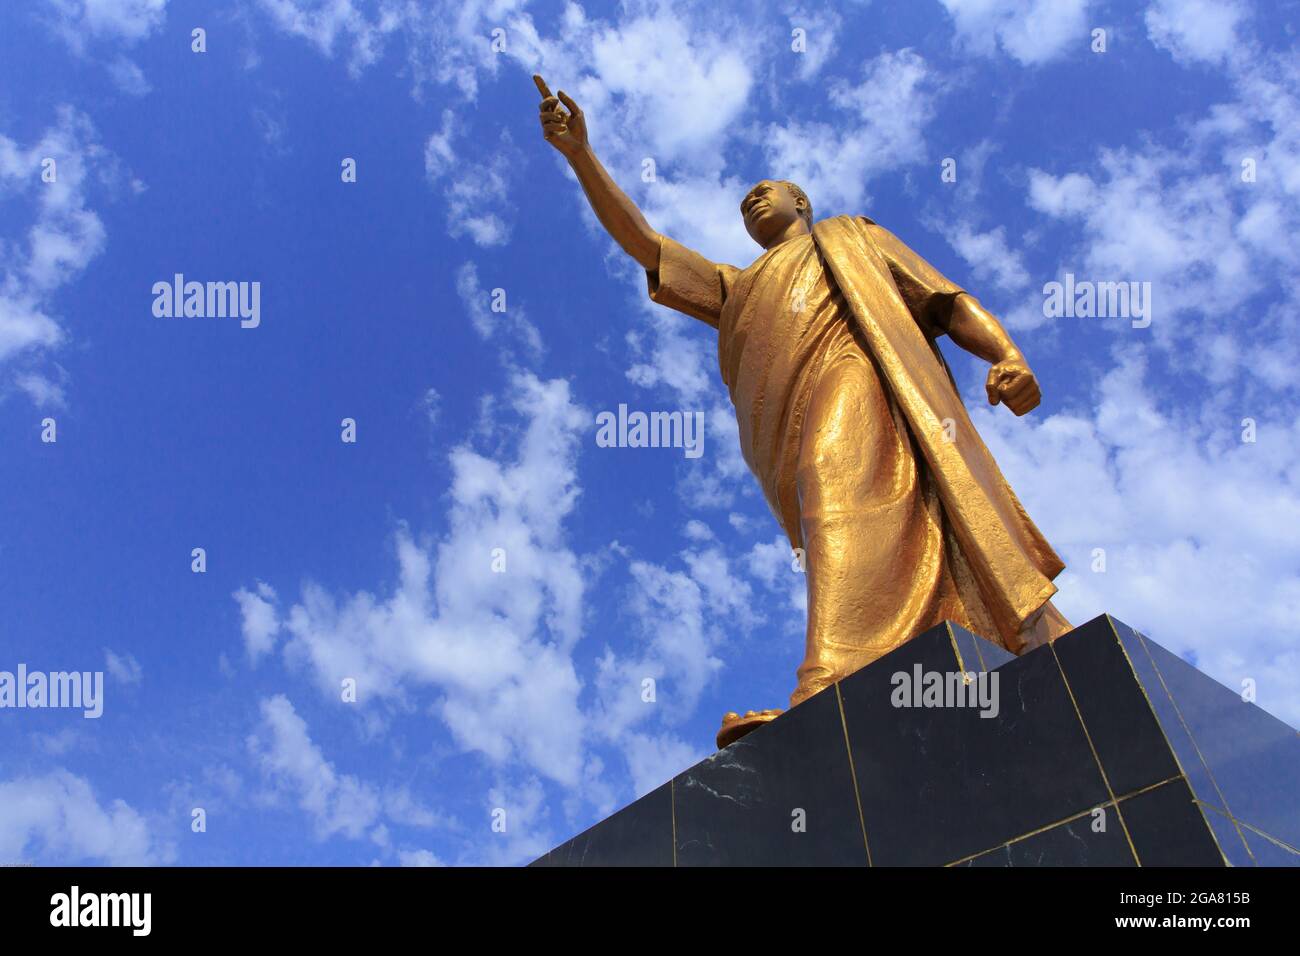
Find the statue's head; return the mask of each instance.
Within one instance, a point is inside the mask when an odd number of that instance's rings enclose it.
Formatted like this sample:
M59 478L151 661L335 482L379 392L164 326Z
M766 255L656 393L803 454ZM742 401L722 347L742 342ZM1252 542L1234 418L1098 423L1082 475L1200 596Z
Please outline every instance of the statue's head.
M793 182L785 181L763 180L752 188L741 203L741 210L746 229L750 235L760 246L767 248L776 240L788 232L794 224L802 221L804 227L801 231L810 231L813 222L811 203L802 189Z

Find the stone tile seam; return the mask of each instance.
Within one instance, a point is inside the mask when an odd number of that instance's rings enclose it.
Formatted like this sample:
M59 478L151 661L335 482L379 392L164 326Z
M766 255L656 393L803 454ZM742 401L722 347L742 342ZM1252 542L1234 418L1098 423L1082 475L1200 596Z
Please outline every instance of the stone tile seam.
M1117 816L1133 857L1139 867L1141 862L1106 773L1085 722L1078 708L1077 701L1053 642L1048 644L1060 676L1064 683L1070 701L1102 779L1105 788L1115 806Z
M1223 811L1233 823L1239 838L1242 842L1248 855L1253 862L1257 862L1232 812L1225 795L1218 784L1213 771L1204 757L1203 753L1184 716L1174 696L1168 687L1163 674L1146 644L1146 639L1137 629L1131 629L1138 639L1163 689L1171 704L1178 719L1206 773L1222 804ZM1118 639L1118 635L1110 616L1108 613L1106 617ZM1219 847L1221 855L1223 852L1222 848L1218 843L1217 836L1215 836L1215 844ZM1206 822L1208 827L1208 819Z

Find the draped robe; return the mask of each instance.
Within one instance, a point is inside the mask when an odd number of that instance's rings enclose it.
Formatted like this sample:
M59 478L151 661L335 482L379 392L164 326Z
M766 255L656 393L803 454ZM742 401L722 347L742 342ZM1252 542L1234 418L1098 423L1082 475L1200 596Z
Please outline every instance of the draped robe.
M711 261L664 236L657 270L646 272L651 299L717 327L719 368L735 408L742 454L794 549L802 549L807 576L808 612L806 648L792 705L888 652L930 626L948 618L1018 654L1070 628L1050 600L1063 564L1026 513L975 430L937 345L956 297L963 292L893 235L865 217L839 216L767 250L745 269Z

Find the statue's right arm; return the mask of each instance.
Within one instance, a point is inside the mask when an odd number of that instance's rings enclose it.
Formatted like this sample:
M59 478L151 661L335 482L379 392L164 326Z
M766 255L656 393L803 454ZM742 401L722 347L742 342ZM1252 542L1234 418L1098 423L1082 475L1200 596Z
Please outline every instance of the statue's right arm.
M583 151L570 158L570 163L597 217L610 235L626 252L646 269L653 271L659 268L660 235L650 227L640 210L612 179L589 145L585 144Z
M540 77L534 75L534 80L543 97L540 106L540 117L545 139L566 158L578 179L594 212L611 237L633 258L647 270L653 271L659 268L660 235L650 227L640 210L612 179L591 148L588 141L584 115L576 103L561 90L553 97Z

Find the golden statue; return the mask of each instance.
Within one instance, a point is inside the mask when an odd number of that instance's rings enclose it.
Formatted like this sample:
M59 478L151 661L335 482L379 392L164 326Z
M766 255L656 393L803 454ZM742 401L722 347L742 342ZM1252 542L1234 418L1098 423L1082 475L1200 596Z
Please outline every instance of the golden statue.
M796 553L803 553L808 600L806 652L789 705L793 706L947 618L1017 654L1056 638L1072 627L1051 602L1063 563L1030 519L973 426L936 340L942 335L992 365L986 382L987 399L1022 416L1040 404L1040 388L1024 357L996 318L883 227L862 216L839 216L814 223L809 199L795 183L763 179L739 203L746 230L765 251L745 269L711 261L651 228L638 208L613 181L589 146L584 114L562 90L553 97L541 77L533 76L541 96L540 119L545 139L569 161L598 219L616 242L646 270L650 299L705 322L718 331L719 366L735 407L741 451ZM776 709L724 716L719 748L781 713Z

